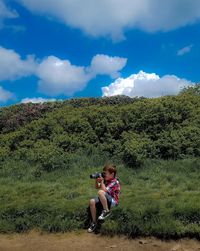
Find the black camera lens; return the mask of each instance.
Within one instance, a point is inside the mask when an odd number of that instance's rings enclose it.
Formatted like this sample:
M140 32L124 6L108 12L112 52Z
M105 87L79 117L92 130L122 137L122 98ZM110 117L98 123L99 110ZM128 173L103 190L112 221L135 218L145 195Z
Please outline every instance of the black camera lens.
M92 179L96 179L100 177L103 177L102 173L93 173L95 174L90 174L90 178Z

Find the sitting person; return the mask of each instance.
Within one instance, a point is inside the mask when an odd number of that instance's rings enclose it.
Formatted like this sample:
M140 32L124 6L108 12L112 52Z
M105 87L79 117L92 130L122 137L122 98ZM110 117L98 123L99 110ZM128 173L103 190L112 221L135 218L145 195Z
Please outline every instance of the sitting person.
M98 219L102 221L110 215L110 209L113 207L118 205L119 201L120 185L119 180L115 177L117 172L116 167L116 166L111 164L107 164L103 169L103 177L100 177L100 186L98 192L98 197L91 199L89 204L91 213L92 221L88 230L89 233L93 232L96 228L97 224L97 215L96 217L97 212L97 208L101 207L102 211Z

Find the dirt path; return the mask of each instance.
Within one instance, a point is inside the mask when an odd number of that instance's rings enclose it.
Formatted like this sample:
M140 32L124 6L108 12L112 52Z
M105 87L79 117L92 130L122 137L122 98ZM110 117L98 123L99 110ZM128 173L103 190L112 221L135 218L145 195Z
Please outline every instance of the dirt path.
M121 251L183 251L200 251L200 242L195 240L184 239L177 241L164 241L158 240L154 238L150 238L130 240L124 237L115 237L111 238L103 236L93 234L89 234L83 231L77 233L55 234L42 234L38 232L34 231L27 234L22 234L0 235L0 251L66 251L80 251L102 251L106 250Z

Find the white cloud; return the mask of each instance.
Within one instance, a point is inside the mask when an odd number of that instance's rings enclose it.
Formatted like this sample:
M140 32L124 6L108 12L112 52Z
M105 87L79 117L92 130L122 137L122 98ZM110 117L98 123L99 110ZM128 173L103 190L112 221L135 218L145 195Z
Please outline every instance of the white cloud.
M102 88L103 96L126 95L132 97L138 96L141 97L141 96L150 98L162 96L167 95L174 95L178 94L180 90L184 87L186 87L192 84L191 82L184 79L181 79L173 75L166 75L162 77L160 77L154 73L149 74L142 71L141 70L138 74L134 74L130 76L127 78L119 78L109 85Z
M8 101L9 100L15 99L14 98L14 94L4 89L0 86L0 102L4 103Z
M33 56L26 56L28 57L24 60L21 59L20 55L15 52L15 51L3 48L4 47L0 47L0 81L5 80L12 80L26 76L28 76L34 73L36 68L36 64Z
M177 55L179 56L183 56L185 54L189 53L191 50L193 46L193 44L190 45L185 47L179 50L178 49Z
M73 65L67 60L62 60L58 58L53 56L50 56L42 62L39 66L38 68L37 75L40 79L39 84L39 90L43 93L47 94L51 96L56 96L62 94L68 95L72 95L74 92L82 90L86 85L89 80L88 76L86 75L84 67L77 66Z
M50 56L41 62L36 73L40 80L39 83L39 91L48 95L53 96L57 96L61 94L70 95L85 88L87 84L91 79L96 77L96 75L101 74L108 75L112 77L119 75L119 71L125 66L127 59L118 57L110 57L106 55L97 55L93 57L90 67L72 65L69 60L62 60L54 56Z
M3 23L4 19L9 18L14 18L18 17L18 15L16 11L15 10L11 10L7 7L3 1L4 0L0 0L0 28L2 28Z
M42 14L48 16L53 16L62 22L69 26L80 29L84 32L93 36L109 36L116 40L123 39L124 33L127 29L138 28L149 32L162 31L166 31L196 22L200 17L200 0L170 0L166 1L154 0L103 0L99 1L89 0L67 0L69 1L61 0L54 1L50 0L16 0L33 12Z
M47 99L40 97L38 98L25 98L21 100L21 103L40 103L49 102L53 102L57 100L55 99Z
M127 62L127 60L126 58L116 57L111 57L106 55L102 55L98 54L99 55L94 56L91 62L90 70L93 75L101 74L102 75L109 75L113 78L119 77L120 73L118 72L125 66Z
M29 55L23 60L20 55L13 50L6 49L0 46L0 81L5 80L15 80L19 78L34 75L39 78L38 88L40 92L52 96L57 96L63 94L69 96L75 93L84 89L89 81L94 78L99 74L108 75L112 77L119 77L119 71L126 65L127 59L118 57L113 57L106 55L102 55L98 54L92 58L90 66L82 66L72 65L69 60L62 60L54 56L50 56L42 60L37 59L33 56Z

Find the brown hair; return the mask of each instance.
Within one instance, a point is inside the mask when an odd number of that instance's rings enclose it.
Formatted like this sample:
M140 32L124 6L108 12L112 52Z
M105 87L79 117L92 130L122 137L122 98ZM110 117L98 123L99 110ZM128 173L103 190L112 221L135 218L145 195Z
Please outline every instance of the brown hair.
M110 173L114 173L114 178L116 176L117 170L115 165L113 164L106 164L103 169L103 171L108 171Z

